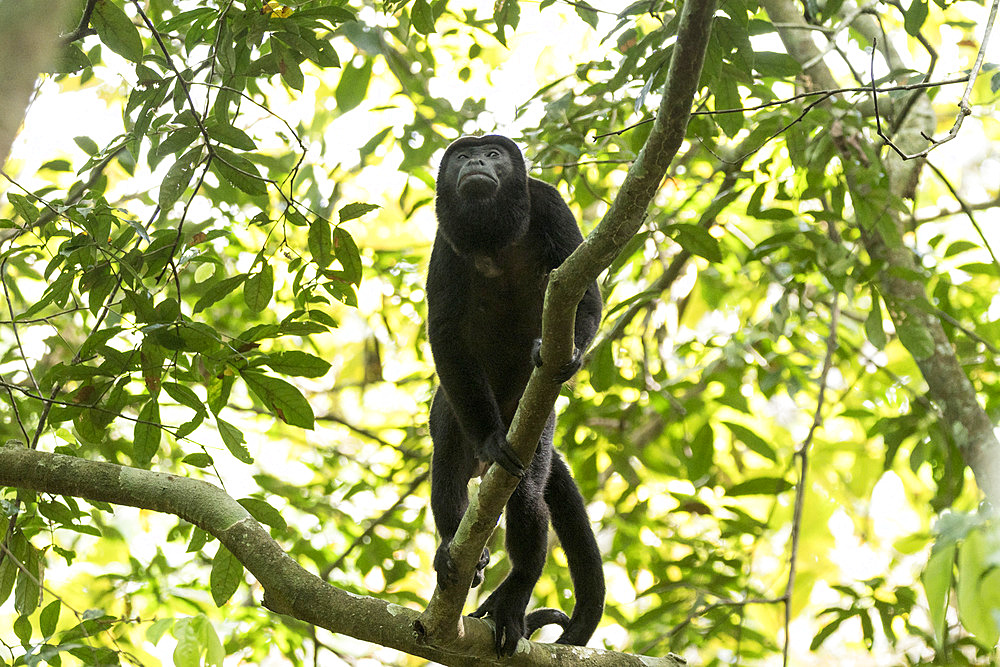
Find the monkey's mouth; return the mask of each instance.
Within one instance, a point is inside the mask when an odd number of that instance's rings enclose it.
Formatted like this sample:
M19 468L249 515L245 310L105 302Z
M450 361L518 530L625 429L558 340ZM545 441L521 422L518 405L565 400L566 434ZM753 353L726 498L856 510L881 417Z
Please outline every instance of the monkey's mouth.
M487 172L476 171L472 171L461 175L458 184L460 188L475 184L479 185L480 187L488 184L494 187L497 183L497 179L491 174Z

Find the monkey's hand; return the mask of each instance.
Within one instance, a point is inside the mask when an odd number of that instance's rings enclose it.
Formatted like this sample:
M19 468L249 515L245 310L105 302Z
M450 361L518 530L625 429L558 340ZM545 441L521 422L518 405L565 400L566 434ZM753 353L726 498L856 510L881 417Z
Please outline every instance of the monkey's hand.
M458 583L458 575L456 566L450 554L450 542L443 542L437 549L434 559L433 566L437 574L439 587L444 590L453 585ZM490 554L488 548L484 548L472 579L471 587L475 588L484 581L484 571L489 562Z
M480 443L477 458L487 463L495 462L512 475L519 478L524 475L524 466L506 438L506 429L498 429Z
M573 357L570 361L557 370L556 375L556 381L561 384L569 380L581 368L583 361L583 356L580 348L574 347ZM532 348L532 361L536 367L541 367L543 364L540 354L541 342L541 338L536 338Z

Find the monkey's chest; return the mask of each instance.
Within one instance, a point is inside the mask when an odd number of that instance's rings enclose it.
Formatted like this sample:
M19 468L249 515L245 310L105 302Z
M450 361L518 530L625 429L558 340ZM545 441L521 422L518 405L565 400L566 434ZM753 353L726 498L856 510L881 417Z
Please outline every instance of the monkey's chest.
M544 294L544 279L511 281L499 279L475 281L470 287L471 293L469 319L470 327L475 335L486 334L497 342L492 345L508 344L513 339L528 337L529 343L540 334L542 309Z
M514 378L526 380L531 368L530 352L533 342L541 334L541 319L545 285L545 276L533 271L518 275L505 274L492 278L479 276L469 285L470 295L465 331L466 341L496 388L498 384L510 384Z

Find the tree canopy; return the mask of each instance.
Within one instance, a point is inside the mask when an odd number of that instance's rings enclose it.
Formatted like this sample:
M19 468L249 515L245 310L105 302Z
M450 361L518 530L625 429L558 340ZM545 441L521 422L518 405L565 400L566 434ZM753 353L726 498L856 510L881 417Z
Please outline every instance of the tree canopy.
M446 0L74 0L62 3L0 0L0 436L0 665L497 664L489 623L459 616L494 588L509 567L496 519L516 480L492 469L483 479L454 553L471 569L485 542L495 554L482 588L435 592L427 414L436 381L424 326L424 279L434 227L434 171L445 145L463 134L499 132L519 142L535 176L558 187L588 238L550 281L542 346L568 358L576 299L597 277L606 307L601 329L575 382L560 389L538 368L508 438L529 453L552 404L560 414L556 441L581 487L604 558L609 600L588 651L527 641L510 662L520 664L993 664L1000 631L1000 534L992 508L1000 502L1000 264L995 253L1000 203L1000 74L987 49L998 2L816 0L460 3ZM570 610L574 601L565 557L555 539L531 605Z

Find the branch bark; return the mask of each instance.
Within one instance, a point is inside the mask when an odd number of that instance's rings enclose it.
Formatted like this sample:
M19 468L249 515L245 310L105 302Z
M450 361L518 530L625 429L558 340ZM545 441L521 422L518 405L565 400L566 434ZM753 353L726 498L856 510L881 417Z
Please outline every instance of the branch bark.
M885 238L880 229L895 229L897 240L902 238L902 221L897 209L886 204L879 213L880 219L858 221L866 248L873 262L884 265L878 276L878 285L897 331L905 327L922 332L919 336L934 343L930 355L910 343L907 347L928 386L930 396L940 408L948 431L955 439L966 462L974 472L978 484L992 505L1000 507L1000 447L990 419L980 404L973 386L958 360L955 350L934 311L925 307L929 302L924 282L913 277L923 274L919 260L913 250L902 243ZM805 70L807 87L819 89L838 87L832 73L817 56L819 51L808 32L802 29L806 24L798 7L790 0L764 0L763 6L774 23L789 54L800 63L812 63ZM890 153L881 160L892 194L900 197L909 196L916 184L922 162L918 160L905 161ZM849 146L866 144L866 138L858 132L848 140L838 143L849 189L855 203L870 197L870 189L859 176L862 166ZM909 151L908 141L916 141L923 133L932 134L934 117L924 92L899 128L899 141ZM858 26L862 32L871 28L863 20ZM886 53L887 60L898 55ZM892 49L887 42L882 48Z
M0 485L174 514L214 535L246 568L264 588L263 606L277 613L285 614L328 630L423 657L445 665L466 666L500 664L495 654L492 626L478 619L465 618L466 635L447 652L420 642L414 628L420 612L372 597L359 596L330 585L295 562L254 518L233 498L209 483L175 475L27 449L20 445L0 445ZM525 642L514 657L501 663L505 665L545 665L650 666L677 667L684 662L673 658L647 658L603 650Z
M658 112L646 142L627 174L619 192L604 218L570 257L550 274L543 311L541 356L547 362L534 370L510 427L508 438L521 460L530 461L561 387L553 373L572 357L576 307L588 287L610 264L639 229L667 169L683 143L694 98L699 82L715 10L715 1L684 2L675 44ZM493 464L482 480L477 497L472 498L465 516L452 542L451 555L458 567L460 580L470 582L477 561L518 481L499 466ZM448 647L463 640L467 627L461 613L468 594L468 585L451 587L446 591L436 590L419 622L419 629L428 643L440 647Z

